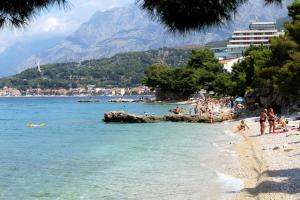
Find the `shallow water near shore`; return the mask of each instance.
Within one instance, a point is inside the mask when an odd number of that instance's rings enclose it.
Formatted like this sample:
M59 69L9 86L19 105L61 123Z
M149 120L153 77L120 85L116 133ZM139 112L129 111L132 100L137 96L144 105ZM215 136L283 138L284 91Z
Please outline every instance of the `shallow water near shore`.
M130 113L141 114L145 112L161 115L166 114L174 105L161 104L109 103L107 97L96 97L92 99L99 99L100 103L78 103L77 101L84 98L67 97L35 98L0 98L0 199L26 200L31 199L92 199L179 199L229 199L242 188L242 182L228 175L225 169L231 167L237 160L232 144L239 139L227 131L230 127L229 123L215 124L160 123L152 124L106 124L101 121L104 112L123 110ZM49 126L29 128L25 126L29 123L45 123Z

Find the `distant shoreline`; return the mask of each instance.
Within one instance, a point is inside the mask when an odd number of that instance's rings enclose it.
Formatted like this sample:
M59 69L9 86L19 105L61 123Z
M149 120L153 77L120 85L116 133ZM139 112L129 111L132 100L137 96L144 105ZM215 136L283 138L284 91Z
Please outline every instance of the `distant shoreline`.
M84 96L80 95L76 95L72 96L68 95L45 95L29 96L23 95L21 96L0 96L0 98L24 98L24 97L28 98L35 97L33 98L39 97L37 98L50 97L79 97L86 98L103 97L120 98L125 97L129 97L146 96L153 96L151 95L134 95L118 96L101 95L96 95L92 96L88 95Z

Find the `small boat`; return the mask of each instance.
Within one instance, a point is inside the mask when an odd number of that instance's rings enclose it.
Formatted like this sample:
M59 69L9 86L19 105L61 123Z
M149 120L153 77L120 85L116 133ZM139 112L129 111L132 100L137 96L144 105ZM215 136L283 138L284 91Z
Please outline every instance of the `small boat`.
M109 102L118 103L126 103L133 102L133 100L131 99L126 99L121 98L117 99L113 99L109 100Z
M77 102L82 103L92 103L99 102L99 100L80 100Z

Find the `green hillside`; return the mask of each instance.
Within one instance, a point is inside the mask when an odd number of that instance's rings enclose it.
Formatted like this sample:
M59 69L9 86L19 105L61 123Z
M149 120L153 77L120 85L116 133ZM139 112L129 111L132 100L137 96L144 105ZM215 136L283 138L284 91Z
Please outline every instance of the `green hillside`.
M229 39L227 40L223 40L211 42L205 44L205 47L210 48L227 47L226 46L227 44Z
M0 79L0 87L8 86L17 88L23 90L30 88L40 88L44 89L49 88L56 88L60 87L68 89L69 88L74 88L90 84L94 84L100 87L132 87L141 84L144 74L145 69L150 65L157 63L164 63L176 67L184 65L191 56L191 50L175 49L163 49L158 50L153 50L141 52L134 52L118 54L110 58L106 58L95 60L90 60L79 63L73 63L51 64L41 66L42 74L38 71L37 67L25 70L19 74L9 77Z

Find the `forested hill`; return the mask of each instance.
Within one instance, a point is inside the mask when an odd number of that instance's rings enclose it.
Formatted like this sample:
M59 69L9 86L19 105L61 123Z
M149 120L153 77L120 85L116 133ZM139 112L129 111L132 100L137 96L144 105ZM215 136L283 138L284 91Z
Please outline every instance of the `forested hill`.
M134 52L118 54L110 58L106 58L94 60L89 60L78 63L65 63L41 65L41 73L37 67L26 70L16 75L9 77L0 79L0 87L8 86L17 88L23 90L30 88L57 88L61 87L66 89L70 88L74 88L90 84L94 84L100 87L132 87L140 84L144 76L145 68L152 64L159 63L165 63L171 66L175 66L176 67L184 65L191 56L191 50L187 49L160 49L158 50L152 50L140 52Z

